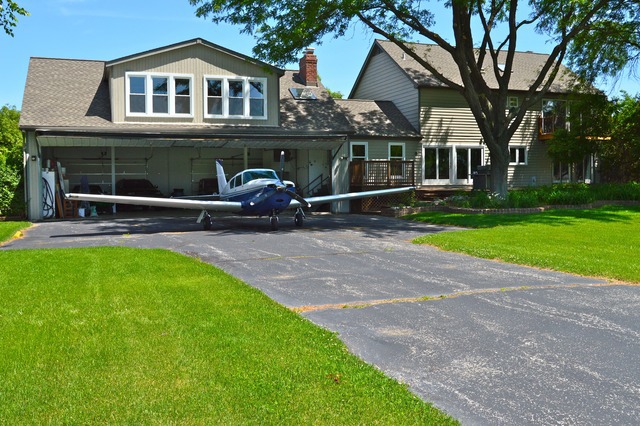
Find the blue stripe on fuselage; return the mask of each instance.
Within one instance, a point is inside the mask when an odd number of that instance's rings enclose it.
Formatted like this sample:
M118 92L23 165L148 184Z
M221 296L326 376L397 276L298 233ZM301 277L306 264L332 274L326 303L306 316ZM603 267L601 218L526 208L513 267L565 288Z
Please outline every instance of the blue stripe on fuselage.
M268 215L273 211L279 212L287 208L291 201L291 197L284 192L278 192L276 188L262 187L244 191L239 191L235 193L226 195L219 197L223 201L233 201L242 203L242 211L238 213L241 215L252 215L261 216ZM251 201L256 204L251 205Z

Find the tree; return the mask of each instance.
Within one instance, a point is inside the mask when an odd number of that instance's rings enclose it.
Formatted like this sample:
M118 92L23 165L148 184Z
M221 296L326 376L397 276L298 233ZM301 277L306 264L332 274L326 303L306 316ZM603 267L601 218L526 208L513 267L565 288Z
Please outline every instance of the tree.
M13 207L20 211L24 206L20 206L20 202L15 201L21 197L16 195L16 190L18 190L22 174L23 163L22 144L22 134L19 128L19 121L20 113L13 107L3 106L0 110L0 215L4 215Z
M460 93L466 99L489 151L492 173L491 190L504 197L507 193L507 172L509 160L509 141L524 119L527 111L540 102L558 76L561 63L569 57L593 77L598 72L596 65L606 63L612 67L611 72L621 69L629 58L615 53L632 45L638 33L640 6L639 0L530 0L524 4L517 0L449 0L445 3L452 25L453 41L434 30L436 17L430 9L437 0L337 0L267 0L256 2L241 0L190 0L191 5L197 6L196 16L211 18L216 23L225 22L242 26L242 31L257 36L258 40L253 52L257 57L280 64L293 62L300 49L319 41L326 35L343 36L350 27L358 22L394 43L443 83ZM507 109L508 91L515 54L521 32L532 26L552 43L552 49L536 80L531 83L520 106L514 109ZM416 37L435 44L446 51L456 63L462 84L456 83L438 71L437 66L416 53L408 42ZM598 52L601 63L595 62L590 69L589 55L596 42L607 37L606 46L616 46L616 50ZM492 62L499 88L491 89L482 70L486 62ZM613 28L625 28L627 31L608 31ZM480 28L475 39L474 28ZM523 11L528 6L529 13Z
M0 24L4 29L5 33L13 37L13 28L17 25L18 19L18 15L26 16L30 15L26 10L18 5L15 1L11 0L0 0Z
M633 97L625 93L623 97L612 102L611 128L611 137L600 144L598 148L598 155L600 159L603 176L607 181L616 182L640 182L640 94Z

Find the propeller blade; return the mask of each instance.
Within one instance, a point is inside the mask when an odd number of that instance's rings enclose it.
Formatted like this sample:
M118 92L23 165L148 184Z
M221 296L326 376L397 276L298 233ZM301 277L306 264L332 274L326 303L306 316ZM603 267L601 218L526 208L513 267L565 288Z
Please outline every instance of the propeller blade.
M286 151L282 150L280 156L280 181L283 182L284 169L285 157L285 152Z
M311 207L311 204L309 203L302 197L296 193L290 190L286 190L285 192L294 199L299 202L303 207L307 207L307 208Z

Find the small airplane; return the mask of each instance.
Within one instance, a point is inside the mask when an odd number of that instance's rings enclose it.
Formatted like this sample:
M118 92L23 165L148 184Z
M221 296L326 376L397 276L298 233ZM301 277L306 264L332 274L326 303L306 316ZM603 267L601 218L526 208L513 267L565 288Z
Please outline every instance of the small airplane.
M277 230L279 222L278 214L289 209L295 209L294 222L296 226L301 227L306 216L303 209L313 205L407 192L416 187L406 187L303 198L297 193L293 182L283 180L273 169L248 169L238 173L227 182L221 160L217 159L216 166L219 193L205 196L162 198L75 193L64 194L67 199L94 202L202 210L196 222L203 224L205 230L211 229L212 219L209 212L227 212L250 216L268 216L272 230ZM284 169L284 151L280 159L281 177ZM212 195L218 195L220 200L211 200Z

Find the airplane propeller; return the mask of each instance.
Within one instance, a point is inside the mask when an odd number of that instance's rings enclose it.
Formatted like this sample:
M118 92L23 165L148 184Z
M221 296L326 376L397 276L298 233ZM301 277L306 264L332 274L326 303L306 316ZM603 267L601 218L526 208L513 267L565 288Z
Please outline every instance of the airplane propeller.
M279 193L283 189L286 194L287 194L293 199L299 202L302 207L307 207L308 209L312 205L306 201L303 197L292 191L282 187L278 187ZM282 150L280 156L280 181L284 183L284 170L285 156L285 152L286 151Z
M293 199L297 201L301 204L302 207L307 207L307 208L311 207L311 204L306 201L303 197L293 191L287 189L285 192L287 194Z

